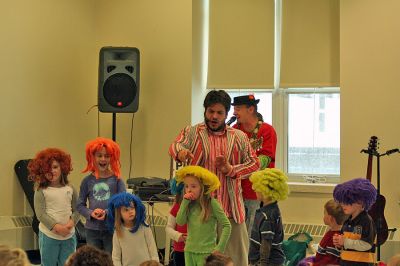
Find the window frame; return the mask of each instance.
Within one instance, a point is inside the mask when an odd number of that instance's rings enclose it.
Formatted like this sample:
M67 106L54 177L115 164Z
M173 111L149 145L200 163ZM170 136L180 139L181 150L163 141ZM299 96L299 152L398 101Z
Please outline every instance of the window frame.
M277 132L278 136L278 146L277 153L281 154L280 162L285 173L287 173L290 182L310 184L339 184L341 179L340 175L324 174L294 174L288 173L288 138L289 94L300 94L308 93L322 94L337 93L340 95L340 87L321 87L319 88L295 88L279 89L280 101L274 101L273 99L273 104L278 104L277 108L281 108L282 118L283 123L280 126L280 133ZM273 109L273 116L275 119L274 113ZM279 136L283 136L280 139Z
M317 94L338 93L340 96L340 87L322 87L320 88L282 88L275 90L271 89L249 88L244 89L238 88L233 88L225 89L228 93L233 92L238 92L242 94L250 93L265 92L272 93L272 125L277 133L278 139L276 154L276 167L281 169L289 176L289 183L296 183L305 185L309 184L330 185L334 185L340 183L340 175L320 174L288 174L288 134L289 94L313 93Z

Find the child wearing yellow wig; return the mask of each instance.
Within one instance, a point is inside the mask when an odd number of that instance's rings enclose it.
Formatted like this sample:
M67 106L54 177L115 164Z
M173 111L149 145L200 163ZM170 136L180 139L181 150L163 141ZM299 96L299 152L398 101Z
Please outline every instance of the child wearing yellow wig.
M279 169L268 168L263 170L255 172L250 176L250 180L252 183L252 188L256 193L257 199L263 201L263 207L262 207L256 211L255 217L251 233L249 256L249 261L251 265L275 265L273 266L283 265L285 260L285 256L281 246L284 236L281 214L277 202L278 201L286 199L289 192L287 181L288 179L286 175Z
M223 253L230 235L231 229L230 223L218 201L211 197L211 193L220 186L220 182L217 176L206 169L199 166L187 166L178 170L176 174L177 183L184 182L184 198L182 202L176 218L177 224L182 225L187 224L188 228L188 233L185 245L185 266L203 266L205 262L205 258L212 253L217 252ZM222 231L219 241L217 242L217 223L221 225Z

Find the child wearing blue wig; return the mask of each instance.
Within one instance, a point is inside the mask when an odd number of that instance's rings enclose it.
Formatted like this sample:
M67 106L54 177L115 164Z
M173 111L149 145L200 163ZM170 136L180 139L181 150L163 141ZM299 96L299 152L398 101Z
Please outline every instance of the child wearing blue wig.
M146 208L138 197L129 193L123 192L111 197L108 204L108 210L107 223L111 231L114 231L113 240L112 260L115 266L119 266L138 265L143 262L149 260L159 261L156 244L155 243L151 229L145 222L146 216Z

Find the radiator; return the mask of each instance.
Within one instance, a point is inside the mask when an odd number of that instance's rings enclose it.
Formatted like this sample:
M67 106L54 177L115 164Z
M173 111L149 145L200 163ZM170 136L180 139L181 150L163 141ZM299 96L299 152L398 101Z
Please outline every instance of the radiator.
M298 232L306 232L310 234L313 238L313 243L319 243L326 231L329 229L328 226L321 224L316 224L294 223L285 223L283 224L285 239ZM381 246L381 261L388 261L389 258L396 254L400 251L400 237L397 231L390 231L388 237L387 241Z
M33 231L31 226L32 220L32 216L0 216L0 244L6 245L10 247L16 247L21 248L25 250L34 250L38 249L37 238L36 234Z
M154 216L147 216L147 220L146 221L150 226L152 230L153 236L155 238L156 244L158 249L165 249L166 245L166 237L165 228L167 224L167 217L165 217L157 215L152 215Z
M306 232L310 234L313 238L315 242L317 240L319 241L323 236L328 229L328 226L321 224L312 224L292 223L284 223L283 226L285 238L287 238L299 232Z

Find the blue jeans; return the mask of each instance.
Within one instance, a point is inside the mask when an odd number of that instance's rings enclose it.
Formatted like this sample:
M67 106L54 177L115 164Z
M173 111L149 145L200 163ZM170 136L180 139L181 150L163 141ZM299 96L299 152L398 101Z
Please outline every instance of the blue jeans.
M250 240L251 234L251 233L254 221L255 215L256 210L260 208L260 201L256 200L244 199L245 215L245 221L248 233L249 238Z
M75 234L70 238L65 240L59 240L51 238L47 236L39 230L39 244L41 260L41 266L63 266L69 255L75 252L76 248L77 242Z
M107 230L94 230L86 228L86 240L87 244L94 246L109 253L110 254L112 254L112 244L113 234Z

